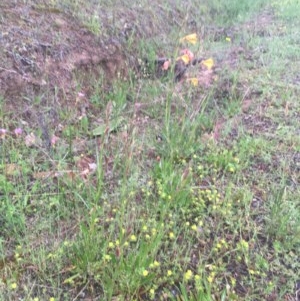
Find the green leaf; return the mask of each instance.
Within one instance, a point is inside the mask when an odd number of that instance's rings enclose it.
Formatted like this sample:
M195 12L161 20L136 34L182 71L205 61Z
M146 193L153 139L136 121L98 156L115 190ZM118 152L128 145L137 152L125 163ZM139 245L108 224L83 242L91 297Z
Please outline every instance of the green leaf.
M108 124L102 124L93 130L92 133L95 136L100 136L104 134L105 132L109 133L114 131L121 126L121 125L124 120L124 118L122 117L118 117L114 119L109 121Z

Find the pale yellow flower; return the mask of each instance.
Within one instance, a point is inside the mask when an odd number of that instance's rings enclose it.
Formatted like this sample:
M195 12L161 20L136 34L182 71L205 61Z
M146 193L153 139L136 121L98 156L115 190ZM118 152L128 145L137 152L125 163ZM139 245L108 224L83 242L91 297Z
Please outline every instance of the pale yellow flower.
M144 270L142 274L143 274L144 277L148 276L149 272L146 270Z
M137 241L137 237L135 235L131 235L130 238L130 239L132 242L136 242Z
M171 232L169 233L169 237L171 240L175 239L175 236L173 232Z
M184 279L187 281L193 278L193 272L190 270L188 270L184 275Z

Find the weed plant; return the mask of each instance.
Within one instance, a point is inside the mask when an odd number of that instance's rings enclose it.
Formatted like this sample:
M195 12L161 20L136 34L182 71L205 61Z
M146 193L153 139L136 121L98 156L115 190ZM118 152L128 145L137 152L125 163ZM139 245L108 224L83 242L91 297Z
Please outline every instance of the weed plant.
M43 140L43 130L30 128L25 121L23 137L11 134L18 121L7 117L6 98L0 100L1 127L0 138L0 275L0 300L198 300L282 300L288 296L295 296L294 288L299 284L300 195L299 188L299 89L291 82L295 73L291 59L296 57L296 29L292 25L300 11L296 0L267 3L263 1L214 1L197 3L193 1L168 1L164 4L149 5L146 1L129 3L106 1L53 1L52 6L71 14L96 35L108 37L122 28L122 8L148 14L153 20L153 42L146 29L140 37L140 44L136 45L128 38L128 51L137 47L138 53L145 54L155 50L162 51L164 46L176 56L178 44L173 37L189 31L199 19L198 31L204 30L201 43L209 42L206 51L220 51L220 41L213 41L205 31L219 33L220 28L232 33L231 39L224 33L221 44L224 50L230 40L231 54L239 47L234 41L250 37L243 49L245 55L240 58L238 71L220 66L219 80L209 88L178 86L171 76L163 80L133 78L126 81L117 79L108 90L102 89L104 78L90 84L95 88L89 100L92 109L79 119L76 112L67 108L59 113L63 128L59 141L49 151L42 142L30 146L23 143L25 134L34 132L37 140ZM272 22L259 26L259 18L272 8ZM136 15L135 26L143 30L143 15ZM260 30L271 32L272 36L265 38L259 31L248 33L260 26ZM289 48L278 47L282 41L293 41ZM255 52L263 46L269 48L268 52ZM247 100L251 102L251 109L243 108ZM289 29L276 34L281 26L285 26ZM258 15L258 21L253 25L250 20ZM79 74L78 79L78 91L82 89ZM286 75L288 61L290 66Z

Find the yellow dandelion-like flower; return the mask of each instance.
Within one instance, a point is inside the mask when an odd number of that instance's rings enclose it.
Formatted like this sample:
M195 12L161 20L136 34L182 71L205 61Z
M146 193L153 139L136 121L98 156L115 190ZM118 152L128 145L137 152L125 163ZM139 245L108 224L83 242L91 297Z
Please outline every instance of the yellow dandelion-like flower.
M120 241L118 240L116 240L115 243L116 246L119 246L120 245Z
M52 297L48 300L51 301L55 301L55 299L56 298Z
M213 282L214 278L211 274L207 279L208 282L211 283Z
M137 237L135 235L131 235L130 237L130 241L135 242L137 241Z
M169 237L171 240L175 239L175 236L173 232L171 232L169 233Z
M157 261L154 261L153 265L155 266L153 267L159 267L160 265L161 264Z
M149 272L146 270L145 269L142 273L144 277L148 276Z
M233 166L230 166L228 170L230 170L228 171L232 173L235 172L235 170Z
M145 224L142 228L142 231L145 232L149 229L148 228Z
M187 281L192 279L193 277L193 272L190 270L188 270L184 275L184 280L186 280Z
M146 240L150 240L150 238L151 238L149 234L146 234L145 236Z
M123 246L126 247L130 244L126 241L126 243L125 241Z
M11 289L16 289L17 288L17 284L16 283L12 283L10 286Z
M191 228L193 231L197 231L197 225L193 224L191 227Z
M109 242L108 247L110 248L114 248L114 243L113 242Z
M199 281L201 278L197 273L194 278L196 281Z
M111 260L111 256L107 254L104 256L104 260L108 262Z
M68 246L71 244L69 241L64 241L63 245L67 247Z
M169 270L167 272L167 276L169 277L173 275L171 274L173 274L171 270Z

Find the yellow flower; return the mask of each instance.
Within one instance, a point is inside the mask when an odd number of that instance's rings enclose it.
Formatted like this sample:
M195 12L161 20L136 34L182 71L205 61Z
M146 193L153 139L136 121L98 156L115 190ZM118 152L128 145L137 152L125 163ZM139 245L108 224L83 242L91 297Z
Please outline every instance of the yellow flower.
M144 270L142 274L143 274L144 277L148 276L149 272L146 270Z
M104 256L104 260L108 262L111 260L111 256L107 254L107 255Z
M130 238L130 239L132 242L136 242L137 241L137 237L135 235L131 235Z
M114 248L114 243L113 242L109 242L108 247L110 248Z
M171 232L169 233L169 237L171 240L175 239L175 236L173 232Z
M192 230L197 231L198 227L197 229L197 225L193 224L191 227Z
M159 267L160 265L161 264L157 261L154 261L153 265L155 266L153 267Z
M152 231L152 235L156 235L157 231L156 228L152 228L151 233Z
M51 301L55 301L55 299L56 298L52 297L48 300Z
M231 38L230 37L226 37L225 39L227 42L231 42Z
M193 278L193 272L190 270L188 270L184 275L184 280L188 281L189 280Z
M15 283L13 283L10 285L11 289L16 289L17 288L17 284Z
M168 270L167 273L168 278L169 277L173 274L171 270Z

